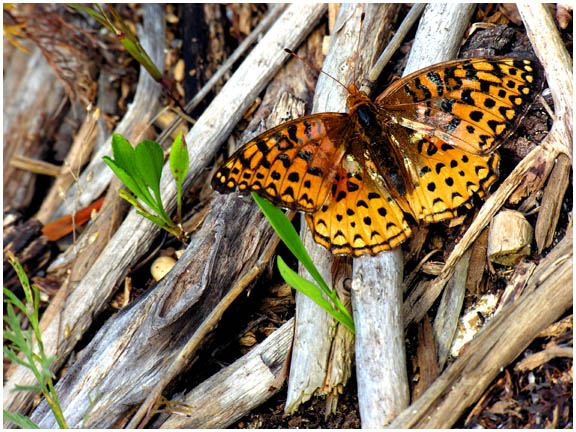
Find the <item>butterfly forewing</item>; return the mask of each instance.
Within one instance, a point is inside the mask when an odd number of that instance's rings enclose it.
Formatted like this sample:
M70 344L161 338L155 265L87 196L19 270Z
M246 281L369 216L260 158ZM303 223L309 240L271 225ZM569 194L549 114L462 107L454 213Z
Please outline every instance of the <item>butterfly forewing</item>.
M343 136L347 118L347 114L325 113L300 118L283 124L264 133L249 142L232 155L224 165L216 173L212 182L214 188L223 193L238 191L243 192L257 192L279 206L306 212L316 211L324 202L332 185L337 167L344 153L344 149L339 138Z
M543 83L543 71L538 63L530 60L510 58L492 58L488 59L470 59L447 62L424 69L399 80L382 93L375 101L377 106L389 113L393 120L405 127L435 136L454 146L471 153L486 154L494 150L516 127L527 110L541 90Z

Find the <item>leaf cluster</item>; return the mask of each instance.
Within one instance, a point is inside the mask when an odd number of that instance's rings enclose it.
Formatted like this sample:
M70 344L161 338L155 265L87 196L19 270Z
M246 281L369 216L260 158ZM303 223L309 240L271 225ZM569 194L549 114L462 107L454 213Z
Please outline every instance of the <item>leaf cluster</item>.
M173 143L170 154L170 168L177 185L178 201L178 223L174 222L166 212L162 200L160 188L160 183L164 158L164 152L158 143L148 140L143 141L134 148L125 138L118 134L114 134L112 140L113 159L107 156L102 158L132 194L124 190L119 191L120 196L137 208L137 213L147 218L179 239L184 235L181 225L182 199L182 184L188 170L189 162L187 149L181 132ZM150 210L145 208L142 204L143 202Z

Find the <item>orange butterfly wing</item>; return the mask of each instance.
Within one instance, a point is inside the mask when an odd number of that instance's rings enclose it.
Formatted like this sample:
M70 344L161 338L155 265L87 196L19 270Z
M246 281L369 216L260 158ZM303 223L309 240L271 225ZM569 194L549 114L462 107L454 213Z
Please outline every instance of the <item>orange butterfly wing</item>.
M488 154L504 141L516 128L528 108L542 89L544 76L542 68L537 62L531 60L501 57L458 60L439 64L418 71L392 84L375 101L376 106L390 114L396 123L406 127L438 138L462 150L476 154Z
M494 151L515 129L543 86L543 70L537 62L521 59L494 57L451 61L420 70L392 84L374 102L396 125L388 125L389 133L395 137L394 141L399 143L410 179L406 181L413 187L407 191L406 198L412 209L414 216L427 222L436 222L456 216L458 207L470 208L473 194L482 197L497 178L499 157Z
M375 255L384 250L388 250L400 244L411 235L411 230L401 206L407 209L407 204L402 200L398 203L385 188L379 187L364 169L364 166L348 156L341 164L337 172L334 183L325 205L318 211L312 214L307 214L306 219L316 242L324 246L334 254L359 256L365 254Z
M213 188L222 193L239 192L257 192L278 206L305 212L313 212L319 209L325 201L333 182L337 167L344 154L344 148L340 143L349 119L348 114L324 113L307 116L284 123L254 138L234 153L216 173L212 181Z
M410 177L409 182L412 187L406 191L406 199L415 218L429 222L437 222L457 216L457 209L461 207L471 208L473 195L483 197L493 183L497 180L499 157L498 152L493 152L487 155L476 155L468 153L435 137L406 129L398 125L390 125L390 131L403 146L406 163L406 167Z

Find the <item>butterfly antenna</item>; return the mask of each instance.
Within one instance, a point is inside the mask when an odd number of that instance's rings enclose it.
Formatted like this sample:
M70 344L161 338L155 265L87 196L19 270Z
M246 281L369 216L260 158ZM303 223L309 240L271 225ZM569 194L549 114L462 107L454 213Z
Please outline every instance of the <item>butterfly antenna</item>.
M284 51L291 55L295 57L314 70L319 71L317 72L322 73L329 77L335 81L347 90L349 89L340 81L328 73L311 64L311 63L301 57L291 50L287 48L284 48Z
M365 12L362 12L360 19L360 27L358 35L358 39L357 44L355 64L353 76L353 80L354 84L357 84L356 77L359 61L360 44L363 27L363 25L365 17Z

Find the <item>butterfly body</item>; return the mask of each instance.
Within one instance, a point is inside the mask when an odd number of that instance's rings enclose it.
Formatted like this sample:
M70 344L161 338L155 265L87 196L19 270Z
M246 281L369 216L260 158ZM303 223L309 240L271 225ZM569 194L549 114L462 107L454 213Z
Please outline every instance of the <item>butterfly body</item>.
M421 70L394 83L373 101L353 84L348 86L348 113L319 113L292 120L266 132L247 143L229 158L213 179L213 187L222 193L255 191L281 207L305 212L307 221L316 241L336 254L353 255L374 254L397 246L411 235L410 221L436 222L455 217L459 208L470 208L473 196L484 196L497 177L499 157L494 150L515 129L524 113L542 87L543 75L537 62L508 58L493 58L452 61Z
M376 167L368 170L368 174L376 182L392 189L396 195L405 196L406 190L411 185L405 181L408 177L401 148L388 138L386 127L393 122L387 112L378 108L369 98L365 92L359 91L355 85L350 85L347 90L351 93L346 102L349 108L351 136L342 141L348 145L347 152L355 156L356 160L361 160L361 165L371 168L370 162L374 161Z

